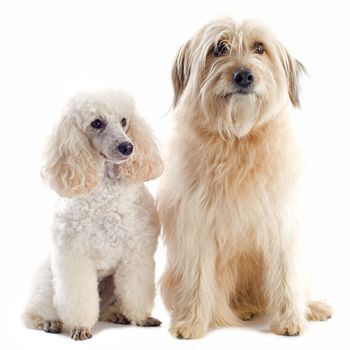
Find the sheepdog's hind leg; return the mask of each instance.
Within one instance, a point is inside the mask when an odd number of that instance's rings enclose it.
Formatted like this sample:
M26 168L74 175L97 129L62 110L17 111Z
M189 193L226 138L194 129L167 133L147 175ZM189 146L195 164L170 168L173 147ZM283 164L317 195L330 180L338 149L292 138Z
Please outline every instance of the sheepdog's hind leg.
M231 307L235 313L241 320L246 321L253 319L256 315L264 313L265 309L265 302L263 294L263 260L261 252L257 249L253 249L251 250L235 254L231 262L226 268L228 270L226 273L228 281L233 280L232 282L226 282L226 285L231 286Z
M333 311L331 306L326 303L322 301L314 301L308 303L307 318L310 321L324 321L332 317L332 315Z
M269 248L265 250L266 254L264 260L266 268L265 291L268 303L268 311L272 317L271 328L274 333L279 335L294 336L299 335L303 330L306 324L307 318L307 305L304 291L300 279L300 266L298 265L297 248L297 235L295 235L297 229L289 224L286 217L282 222L288 223L285 227L281 227L279 232L274 232L273 240L271 238Z
M52 281L53 277L49 258L47 258L38 268L34 276L34 279L32 284L31 293L28 299L23 316L24 323L29 328L43 330L50 333L60 333L62 329L62 322L60 321L53 303L53 285Z

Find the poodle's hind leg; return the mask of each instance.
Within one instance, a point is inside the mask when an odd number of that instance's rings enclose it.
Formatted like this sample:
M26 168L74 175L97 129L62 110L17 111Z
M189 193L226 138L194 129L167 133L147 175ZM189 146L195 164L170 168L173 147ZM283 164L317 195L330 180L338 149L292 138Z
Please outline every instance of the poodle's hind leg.
M106 308L100 313L99 317L99 321L110 322L117 324L124 324L126 325L131 323L131 322L120 310L120 304L119 306L116 300L114 303Z
M24 323L29 328L44 330L45 332L54 333L60 333L62 329L62 323L59 319L55 308L53 304L53 295L52 272L49 258L47 258L38 268L34 276L34 279L32 284L31 293L28 299L26 307L23 316Z
M99 317L100 321L116 323L117 324L129 324L132 322L124 316L120 310L120 306L117 301L115 294L114 276L112 274L103 278L99 283L100 310Z
M84 340L92 337L91 330L98 318L99 312L99 301L97 272L93 261L88 257L83 254L77 254L76 250L65 247L64 253L62 249L54 251L52 262L52 268L54 277L54 304L60 319L66 327L70 329L71 338L75 340Z
M58 320L49 320L45 319L38 315L27 312L23 315L25 325L29 328L41 330L42 330L48 333L61 333L63 326L62 322Z

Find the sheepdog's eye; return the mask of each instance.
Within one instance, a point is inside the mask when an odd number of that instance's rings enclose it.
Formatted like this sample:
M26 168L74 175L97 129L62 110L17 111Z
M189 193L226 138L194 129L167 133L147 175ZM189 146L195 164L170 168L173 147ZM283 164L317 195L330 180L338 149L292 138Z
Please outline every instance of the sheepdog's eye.
M261 54L263 54L265 52L264 45L260 42L256 42L254 45L254 53Z
M96 129L101 129L103 126L104 125L102 120L100 119L94 119L96 120L92 121L90 125L92 125L90 126Z
M226 53L228 52L228 48L226 42L224 41L219 41L214 48L214 55L217 57L221 56Z
M126 118L122 118L120 122L121 126L124 127L126 126L127 122Z

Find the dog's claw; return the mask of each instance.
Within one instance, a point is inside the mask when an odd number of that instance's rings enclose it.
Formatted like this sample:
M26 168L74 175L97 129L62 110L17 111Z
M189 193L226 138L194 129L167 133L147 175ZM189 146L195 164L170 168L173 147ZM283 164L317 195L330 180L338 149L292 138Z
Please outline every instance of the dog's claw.
M116 314L111 315L109 319L110 322L118 324L122 324L126 325L131 323L131 321L122 314L118 313L114 313Z
M156 327L161 325L162 323L161 321L153 317L148 317L144 320L136 323L138 325L136 326L149 327Z
M61 322L56 320L56 321L45 320L43 326L43 330L48 333L60 333L62 328L62 324Z
M90 329L85 327L77 327L71 330L71 338L74 340L84 340L88 339L92 337L92 334Z

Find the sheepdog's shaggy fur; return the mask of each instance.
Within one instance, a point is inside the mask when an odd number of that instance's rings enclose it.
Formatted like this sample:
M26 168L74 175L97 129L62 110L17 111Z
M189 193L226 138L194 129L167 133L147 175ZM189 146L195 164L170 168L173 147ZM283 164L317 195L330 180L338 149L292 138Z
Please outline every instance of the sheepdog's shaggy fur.
M61 195L55 214L52 233L53 245L50 257L42 263L36 274L32 291L24 315L27 326L51 332L60 332L63 325L70 329L72 338L81 340L91 337L91 329L98 319L119 323L129 323L133 321L138 325L147 326L159 325L160 321L150 317L155 294L154 277L154 254L160 229L158 216L152 197L143 182L158 177L162 171L162 162L150 128L137 114L133 99L122 91L104 90L92 93L83 93L73 98L67 105L60 122L49 142L43 174L53 189ZM99 288L102 300L100 308Z
M209 328L234 325L259 313L267 313L271 316L272 332L283 335L296 335L303 330L307 320L322 320L331 317L331 309L327 304L320 302L308 303L298 272L298 223L294 195L300 171L298 151L292 134L288 111L289 105L298 106L298 75L304 69L264 25L251 21L237 22L230 19L222 19L206 25L180 49L173 67L172 77L175 94L174 111L176 126L170 147L171 153L161 185L158 204L167 252L167 267L161 282L161 291L172 318L171 333L178 338L198 338L203 336Z

